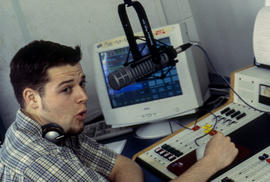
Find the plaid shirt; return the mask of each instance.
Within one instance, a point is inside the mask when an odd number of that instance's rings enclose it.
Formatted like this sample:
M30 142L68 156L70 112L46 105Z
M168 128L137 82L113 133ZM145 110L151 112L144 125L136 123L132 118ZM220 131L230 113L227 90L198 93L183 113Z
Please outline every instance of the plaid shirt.
M7 131L3 146L0 149L0 181L17 181L22 182L35 181L46 182L51 181L55 182L62 181L66 182L69 181L101 181L99 182L108 181L107 177L109 176L116 161L117 154L104 147L103 145L97 143L92 139L82 134L76 137L70 137L65 140L65 146L58 146L42 138L42 133L41 126L36 122L26 116L19 110L15 121Z

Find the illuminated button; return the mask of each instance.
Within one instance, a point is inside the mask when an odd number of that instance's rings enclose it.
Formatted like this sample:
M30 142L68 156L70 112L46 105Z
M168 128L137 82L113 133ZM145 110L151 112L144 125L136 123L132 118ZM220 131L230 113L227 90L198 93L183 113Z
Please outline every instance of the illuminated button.
M206 127L211 128L213 126L210 124L206 124Z
M158 153L161 155L164 155L166 152L166 150L160 149L162 150Z
M166 158L171 155L169 152L165 152L162 156Z
M207 134L212 130L205 129L204 132L206 134Z
M207 124L202 127L204 129L204 133L208 134L212 129L211 127L213 126L211 124Z
M214 135L218 132L215 130L213 130L209 132L209 135L213 136Z
M200 126L197 125L192 128L193 131L198 131L196 130L200 129Z
M202 127L204 129L208 129L212 127L212 125L211 124L207 124Z
M177 158L173 155L171 154L166 158L170 161L172 161L176 159Z
M163 149L159 147L155 149L155 152L158 153Z

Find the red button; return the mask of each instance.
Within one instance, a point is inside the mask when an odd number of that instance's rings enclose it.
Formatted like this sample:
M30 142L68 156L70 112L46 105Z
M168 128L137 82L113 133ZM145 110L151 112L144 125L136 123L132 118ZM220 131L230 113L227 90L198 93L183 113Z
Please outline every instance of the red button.
M265 160L268 161L266 162L270 163L270 158L269 158Z
M209 132L209 136L210 134L212 136L216 134L218 132L215 130L211 130L213 131Z
M195 131L201 128L200 127L200 126L197 125L193 127L192 130Z

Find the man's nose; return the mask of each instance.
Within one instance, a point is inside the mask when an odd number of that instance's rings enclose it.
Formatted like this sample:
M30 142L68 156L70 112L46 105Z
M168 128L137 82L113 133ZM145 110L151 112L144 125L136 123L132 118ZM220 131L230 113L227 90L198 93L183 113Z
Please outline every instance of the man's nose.
M86 92L85 89L80 87L79 89L77 101L79 103L86 103L88 101L88 97Z

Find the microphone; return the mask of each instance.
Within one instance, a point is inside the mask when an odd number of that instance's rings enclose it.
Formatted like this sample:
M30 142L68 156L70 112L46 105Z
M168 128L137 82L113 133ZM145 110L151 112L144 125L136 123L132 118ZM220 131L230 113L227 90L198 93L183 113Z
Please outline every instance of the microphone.
M168 66L175 66L175 65L178 61L173 59L177 57L177 55L192 46L190 42L185 44L178 47L174 48L171 46L163 46L159 48L158 47L159 52L157 56L148 55L143 57L139 60L124 67L112 72L108 75L109 86L115 90L119 90L124 87L127 86L136 81L139 81L144 78L148 77L154 73Z

